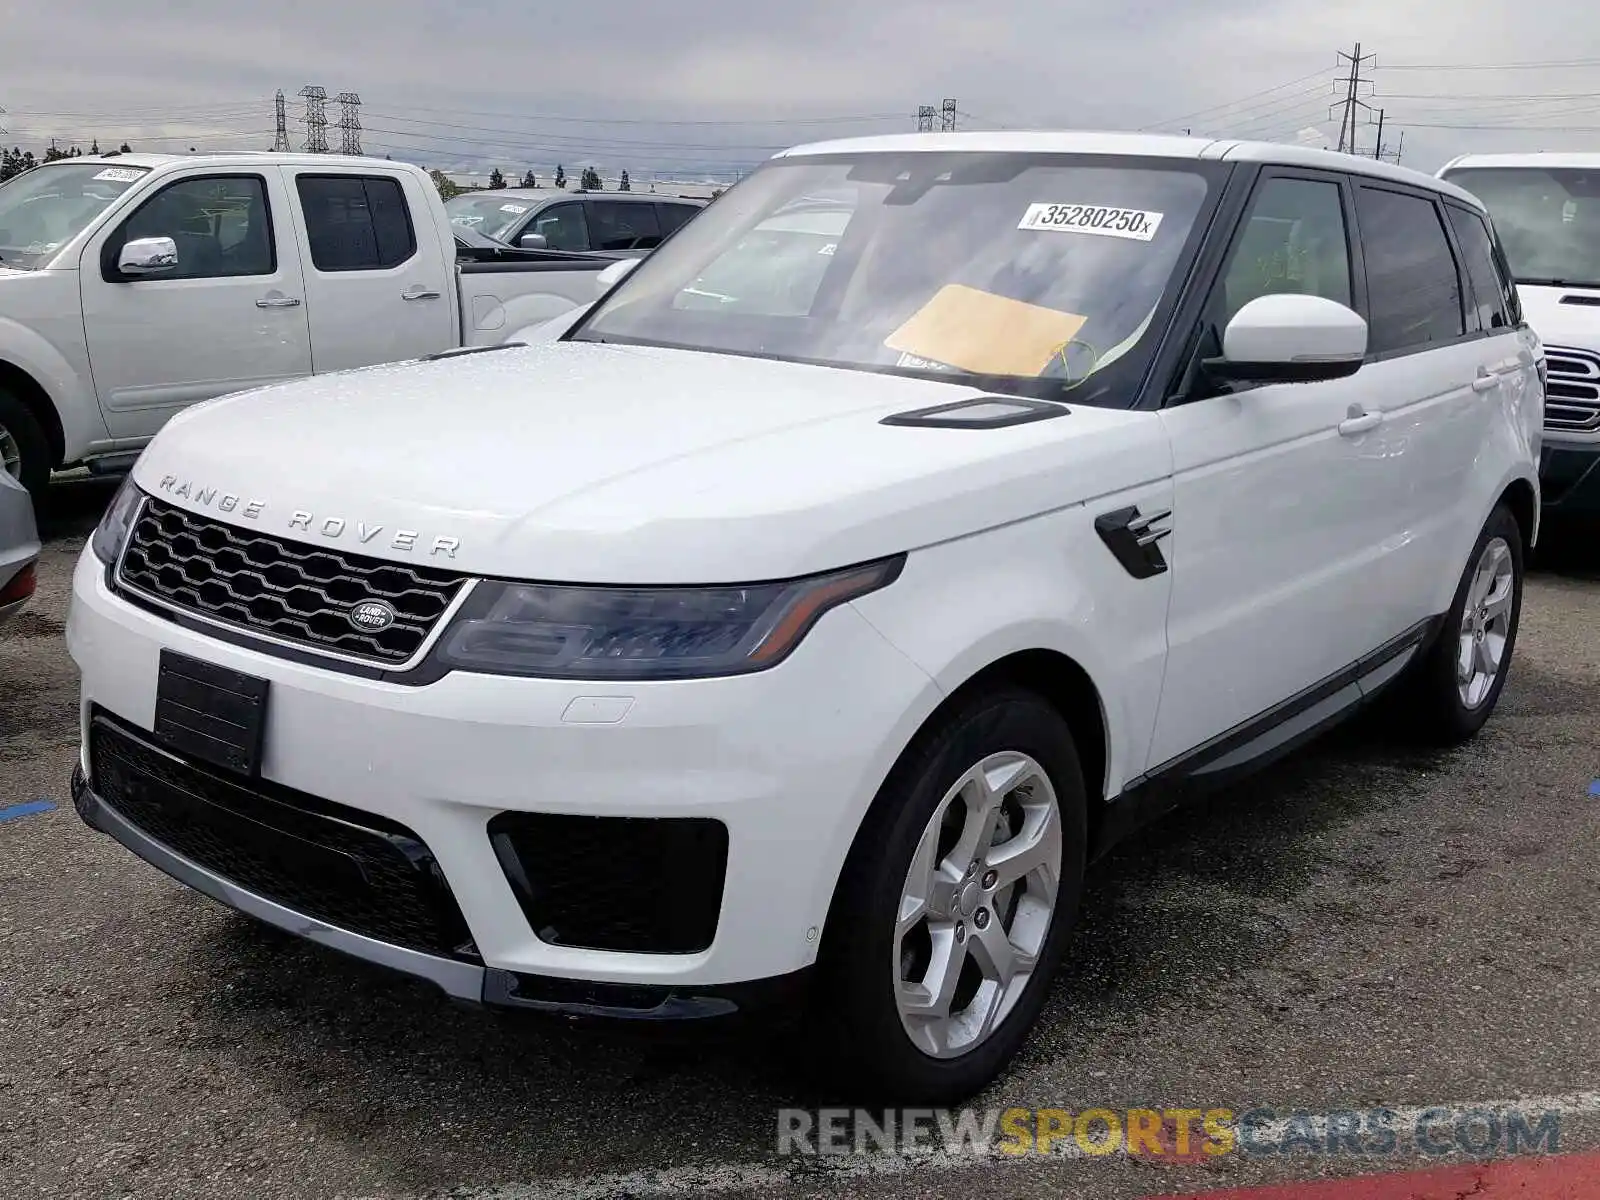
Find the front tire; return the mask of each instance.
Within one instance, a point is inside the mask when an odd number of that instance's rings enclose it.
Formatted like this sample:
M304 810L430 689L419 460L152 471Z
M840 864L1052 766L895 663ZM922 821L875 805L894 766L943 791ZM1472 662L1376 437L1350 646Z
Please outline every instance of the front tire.
M1499 504L1490 515L1470 555L1439 637L1418 667L1403 694L1414 731L1427 741L1441 746L1462 743L1477 734L1496 707L1510 669L1519 624L1524 578L1524 546L1520 527L1507 505Z
M36 507L41 505L51 476L52 456L48 438L32 411L11 392L0 389L0 470L11 474L31 493Z
M975 696L924 732L887 779L846 865L821 952L821 979L812 1014L814 1028L827 1044L824 1066L841 1088L907 1103L952 1104L993 1082L1014 1056L1038 1017L1075 919L1086 862L1086 791L1070 728L1054 708L1032 692L1007 687Z

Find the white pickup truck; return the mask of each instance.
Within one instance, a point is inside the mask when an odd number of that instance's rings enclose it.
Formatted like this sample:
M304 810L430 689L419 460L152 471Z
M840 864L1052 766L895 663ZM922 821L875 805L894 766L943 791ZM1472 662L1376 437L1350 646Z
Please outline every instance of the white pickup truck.
M240 153L220 155L113 155L45 164L0 185L0 463L39 497L55 468L83 463L97 470L124 468L174 413L200 400L316 374L498 343L596 298L596 276L613 258L555 252L526 254L518 261L458 261L452 226L435 187L419 167L385 160L319 154Z

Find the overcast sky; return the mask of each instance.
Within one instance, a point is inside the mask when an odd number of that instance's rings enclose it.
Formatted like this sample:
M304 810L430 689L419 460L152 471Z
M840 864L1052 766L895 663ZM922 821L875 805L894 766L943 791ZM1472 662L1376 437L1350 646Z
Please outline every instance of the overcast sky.
M0 118L8 144L77 139L168 149L271 146L274 90L287 92L293 145L305 140L298 89L308 83L361 94L365 149L448 168L489 160L511 169L593 161L643 177L745 165L784 145L838 135L914 129L916 106L958 100L958 126L1149 128L1294 139L1337 138L1337 122L1327 119L1337 53L1358 39L1377 56L1364 97L1386 109L1385 143L1404 141L1405 163L1429 170L1468 149L1600 148L1600 18L1592 0L1530 0L1496 5L1424 0L967 0L815 0L765 5L723 0L598 0L482 0L473 4L426 0L166 0L160 7L101 0L13 5L0 38ZM1548 70L1461 70L1462 65L1584 60L1593 64ZM329 103L329 145L339 149L338 106ZM1360 146L1370 152L1376 130L1363 126Z

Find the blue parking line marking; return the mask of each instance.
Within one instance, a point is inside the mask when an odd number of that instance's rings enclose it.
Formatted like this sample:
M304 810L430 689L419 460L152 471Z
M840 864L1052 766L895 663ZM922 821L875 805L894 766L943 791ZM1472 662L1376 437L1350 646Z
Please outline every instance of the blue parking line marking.
M53 810L56 806L53 802L43 799L16 805L0 809L0 823L34 814Z
M1590 796L1600 797L1600 777L1591 782L1588 791Z

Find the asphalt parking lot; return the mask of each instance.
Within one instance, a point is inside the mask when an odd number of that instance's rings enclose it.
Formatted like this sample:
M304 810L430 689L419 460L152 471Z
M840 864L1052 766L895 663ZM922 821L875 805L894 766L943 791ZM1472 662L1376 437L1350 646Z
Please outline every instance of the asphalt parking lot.
M487 1016L451 1007L426 990L268 930L176 885L76 819L66 788L76 748L76 678L62 639L70 568L111 488L85 483L58 485L37 601L0 636L0 808L54 802L0 822L0 1195L8 1197L449 1197L460 1200L686 1194L723 1186L735 1194L1130 1198L1414 1165L1420 1155L1228 1154L1198 1164L1079 1154L1005 1160L779 1157L777 1109L830 1104L795 1082L782 1029L654 1036ZM1530 578L1515 665L1498 714L1475 744L1450 754L1419 755L1367 721L1232 793L1153 828L1093 872L1080 933L1039 1031L1012 1072L975 1106L1309 1110L1473 1108L1530 1099L1560 1111L1560 1151L1600 1147L1600 793L1600 550L1581 550L1575 536Z

